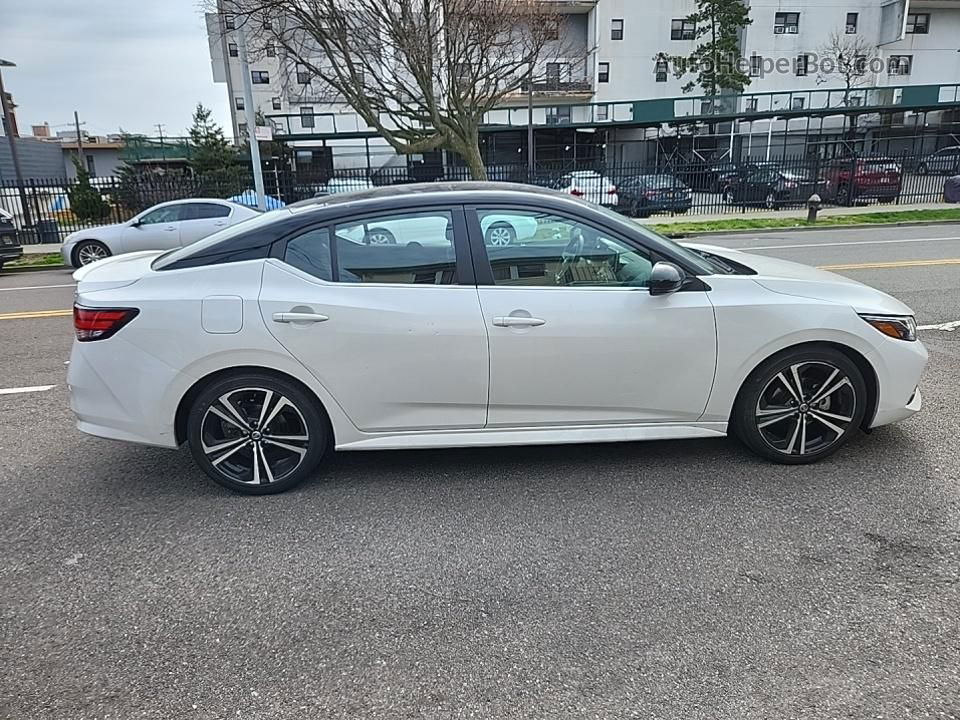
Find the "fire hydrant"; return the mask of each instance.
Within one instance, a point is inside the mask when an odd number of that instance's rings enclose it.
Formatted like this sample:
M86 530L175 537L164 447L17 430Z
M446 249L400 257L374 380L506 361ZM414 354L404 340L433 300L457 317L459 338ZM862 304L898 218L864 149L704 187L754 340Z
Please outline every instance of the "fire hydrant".
M819 194L815 193L808 199L807 204L808 211L807 222L811 224L816 223L819 210L821 209L822 200Z

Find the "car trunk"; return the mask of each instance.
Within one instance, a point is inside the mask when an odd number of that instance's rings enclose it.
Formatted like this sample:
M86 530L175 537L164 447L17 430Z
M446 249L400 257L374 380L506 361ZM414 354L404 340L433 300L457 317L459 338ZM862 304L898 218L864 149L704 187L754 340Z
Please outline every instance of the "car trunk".
M151 266L154 260L165 252L163 251L143 251L106 258L80 268L73 273L73 278L78 282L77 293L89 292L123 287L134 283L152 271Z

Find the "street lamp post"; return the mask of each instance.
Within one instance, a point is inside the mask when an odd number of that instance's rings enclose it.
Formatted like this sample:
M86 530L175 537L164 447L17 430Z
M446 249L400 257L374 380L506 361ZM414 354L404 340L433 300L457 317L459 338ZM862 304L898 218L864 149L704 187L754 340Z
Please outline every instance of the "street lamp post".
M2 70L0 70L0 104L2 102L3 122L8 140L21 202L22 215L24 227L32 225L29 209L16 143L12 131L13 127L11 112L2 80ZM15 63L0 58L0 69L7 67L16 67Z

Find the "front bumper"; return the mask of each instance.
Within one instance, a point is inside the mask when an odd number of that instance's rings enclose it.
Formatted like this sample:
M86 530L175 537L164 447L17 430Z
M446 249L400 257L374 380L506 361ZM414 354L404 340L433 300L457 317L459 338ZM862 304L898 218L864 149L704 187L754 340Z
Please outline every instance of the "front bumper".
M0 246L0 263L4 263L21 258L23 255L23 249L19 246Z
M906 342L890 338L884 338L884 344L879 352L869 358L877 375L879 393L876 411L869 427L874 428L898 422L908 418L918 412L922 406L922 396L919 388L920 380L928 360L927 351L920 341Z

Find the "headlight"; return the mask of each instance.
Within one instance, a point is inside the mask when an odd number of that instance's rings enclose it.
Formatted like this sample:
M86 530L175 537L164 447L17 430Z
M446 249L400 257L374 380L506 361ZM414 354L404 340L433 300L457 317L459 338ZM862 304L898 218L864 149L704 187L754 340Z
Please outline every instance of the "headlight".
M917 337L917 325L914 317L910 316L883 316L877 315L861 314L860 317L884 334L893 338L906 341L916 341Z

